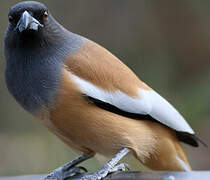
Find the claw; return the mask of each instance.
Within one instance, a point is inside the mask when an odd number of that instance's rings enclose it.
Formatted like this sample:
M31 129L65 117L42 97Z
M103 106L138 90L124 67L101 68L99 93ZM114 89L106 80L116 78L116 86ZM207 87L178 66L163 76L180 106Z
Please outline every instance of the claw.
M123 171L130 170L131 169L129 165L126 163L121 163L117 165L111 169L109 173L113 173L119 171Z
M77 166L79 167L74 167L69 170L64 172L65 178L71 177L76 175L79 174L83 173L84 171L84 173L88 172L87 169L81 166Z
M87 170L87 169L81 166L76 166L74 167L70 168L72 169L67 170L64 168L62 168L62 167L55 170L44 178L44 180L64 180L66 179L82 173L83 172L85 172L86 174Z
M75 166L82 162L92 157L93 157L94 154L84 154L71 161L65 165L55 170L44 178L44 180L65 180L67 178L74 176L83 172L87 172L87 169L83 168L85 167L79 166Z
M87 173L88 171L85 167L79 166L78 168L84 172Z

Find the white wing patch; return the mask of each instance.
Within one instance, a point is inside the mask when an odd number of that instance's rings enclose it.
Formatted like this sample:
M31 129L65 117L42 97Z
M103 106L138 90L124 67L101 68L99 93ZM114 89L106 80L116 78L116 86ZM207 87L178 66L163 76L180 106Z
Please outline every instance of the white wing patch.
M155 119L163 124L167 125L169 127L178 131L187 132L194 135L194 131L192 129L185 120L180 114L173 106L157 93L155 91L151 90L144 90L139 88L139 98L135 98L128 95L124 93L119 90L117 90L114 92L110 92L103 90L105 89L100 88L85 80L78 77L79 76L73 75L71 73L71 77L73 80L78 86L83 93L89 96L99 100L110 104L124 111L137 114L142 114L146 115L147 114L151 116Z
M194 134L194 132L192 129L180 113L167 101L156 92L152 90L153 91L151 91L140 90L140 94L142 94L142 91L144 92L145 99L152 107L150 112L147 113L153 117L153 118L170 127L178 131L189 132L187 133Z

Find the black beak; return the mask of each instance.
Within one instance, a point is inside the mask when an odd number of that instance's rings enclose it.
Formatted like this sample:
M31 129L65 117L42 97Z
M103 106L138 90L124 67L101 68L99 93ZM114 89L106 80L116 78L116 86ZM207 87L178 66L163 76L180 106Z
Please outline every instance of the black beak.
M16 27L17 30L18 28L20 32L25 31L23 30L29 29L33 30L38 31L39 26L40 27L44 27L40 22L33 17L26 11L24 11Z

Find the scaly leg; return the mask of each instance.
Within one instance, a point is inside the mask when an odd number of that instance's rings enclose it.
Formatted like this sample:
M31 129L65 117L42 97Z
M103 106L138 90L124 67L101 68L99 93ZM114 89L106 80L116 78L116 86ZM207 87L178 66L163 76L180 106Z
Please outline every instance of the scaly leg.
M90 154L88 155L84 154L66 164L64 166L60 167L59 168L55 170L44 178L44 180L63 180L69 177L71 177L81 172L81 170L85 172L87 172L87 170L83 167L78 166L80 167L75 166L82 162L94 156L94 154Z
M103 166L100 170L96 172L92 175L86 175L80 179L83 180L99 180L105 177L110 173L118 171L125 171L126 169L130 169L130 167L126 164L122 163L118 164L118 163L126 154L130 152L131 151L127 148L122 148L109 162L104 165Z

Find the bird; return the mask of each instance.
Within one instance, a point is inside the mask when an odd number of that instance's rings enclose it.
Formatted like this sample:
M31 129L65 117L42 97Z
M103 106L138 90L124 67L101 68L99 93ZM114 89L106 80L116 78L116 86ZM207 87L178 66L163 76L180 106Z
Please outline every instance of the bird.
M8 27L5 34L4 41L4 51L6 62L6 68L5 72L6 82L9 91L18 103L27 111L37 118L45 126L59 138L69 146L82 155L71 161L65 165L51 172L45 179L47 180L54 179L61 180L81 172L84 168L76 165L98 154L108 157L110 160L94 173L83 178L95 180L105 178L109 173L121 170L125 170L129 168L127 164L118 162L125 156L130 153L141 163L153 170L184 171L190 171L191 167L186 155L180 143L180 141L198 148L200 139L195 134L193 130L181 114L166 100L154 90L138 78L131 69L105 48L95 42L68 30L56 21L46 6L40 2L32 1L24 1L18 3L11 7L8 14Z

